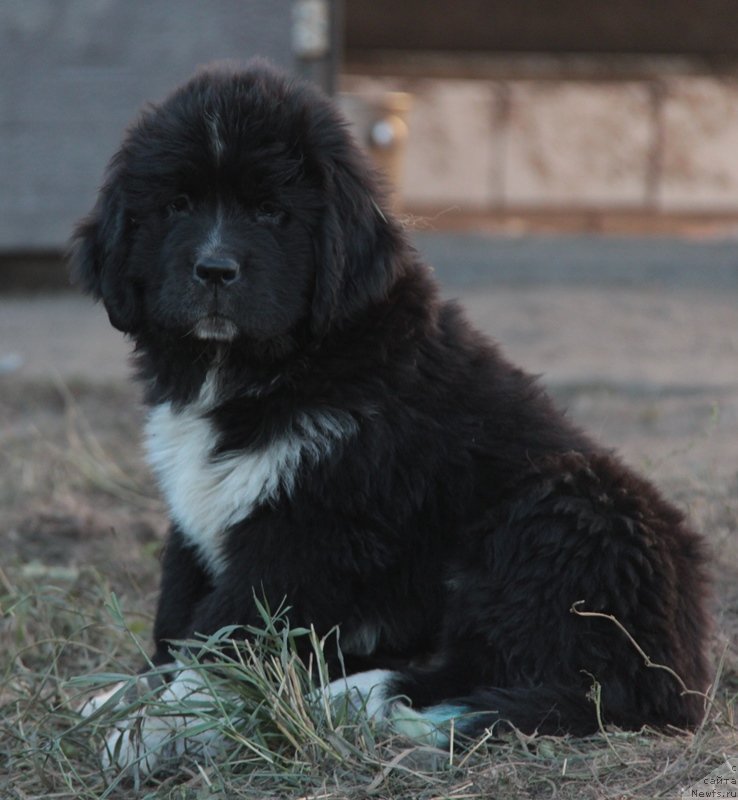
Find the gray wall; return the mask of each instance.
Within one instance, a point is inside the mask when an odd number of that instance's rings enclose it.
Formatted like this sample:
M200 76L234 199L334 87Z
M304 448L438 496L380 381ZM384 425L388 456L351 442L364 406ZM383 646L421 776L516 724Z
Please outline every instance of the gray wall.
M74 222L91 207L106 164L120 140L123 130L146 100L159 100L202 64L221 59L244 60L258 53L287 68L293 67L290 24L292 0L4 0L0 4L0 252L55 250L64 246Z

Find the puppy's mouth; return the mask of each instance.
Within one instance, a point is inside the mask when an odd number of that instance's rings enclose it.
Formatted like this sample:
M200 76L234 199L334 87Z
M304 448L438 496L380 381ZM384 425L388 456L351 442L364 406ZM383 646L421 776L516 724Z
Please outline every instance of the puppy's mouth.
M228 318L216 313L211 313L196 322L193 333L199 339L212 341L229 342L234 340L238 334L238 327Z

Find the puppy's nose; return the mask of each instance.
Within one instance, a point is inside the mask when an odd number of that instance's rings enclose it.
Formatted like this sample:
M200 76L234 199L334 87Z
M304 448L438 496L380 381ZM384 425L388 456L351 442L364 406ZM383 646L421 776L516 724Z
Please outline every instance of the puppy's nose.
M194 275L197 280L206 285L219 286L225 286L232 283L238 278L240 270L238 262L234 259L229 257L210 256L201 258L194 264Z

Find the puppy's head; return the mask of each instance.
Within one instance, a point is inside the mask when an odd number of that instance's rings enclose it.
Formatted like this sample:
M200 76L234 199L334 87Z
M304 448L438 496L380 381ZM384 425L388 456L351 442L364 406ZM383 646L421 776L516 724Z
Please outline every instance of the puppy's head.
M162 332L207 341L268 341L291 338L299 330L318 337L383 297L393 281L401 236L395 223L381 209L373 174L331 103L312 87L293 82L260 62L241 72L206 72L197 76L159 105L150 107L129 131L109 166L107 176L93 211L75 230L70 253L74 273L86 291L103 300L113 326L135 336Z

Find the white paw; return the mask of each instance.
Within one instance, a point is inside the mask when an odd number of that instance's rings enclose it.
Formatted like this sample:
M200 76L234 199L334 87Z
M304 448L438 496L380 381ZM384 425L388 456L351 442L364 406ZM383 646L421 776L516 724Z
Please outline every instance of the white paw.
M375 669L347 676L333 681L325 687L325 693L329 701L333 703L346 698L354 710L365 713L370 719L379 720L384 719L387 715L393 699L387 696L388 685L395 672L390 670Z
M96 712L116 694L128 685L124 682L118 682L106 691L97 694L87 700L79 707L78 712L83 718L88 718Z
M222 744L212 712L215 702L199 671L184 668L180 670L169 684L163 687L160 694L130 716L114 723L107 736L101 758L105 771L117 771L135 779L151 775L164 763L180 757L186 753L196 755L214 755ZM88 718L126 684L118 684L111 689L94 697L85 704L79 712Z
M353 711L366 714L370 719L380 722L394 732L421 744L443 747L448 743L449 737L448 731L451 720L464 714L465 708L456 706L441 704L419 711L413 709L396 696L389 694L391 681L395 673L389 670L376 669L352 675L333 681L325 687L324 693L330 703L335 703L347 698Z

